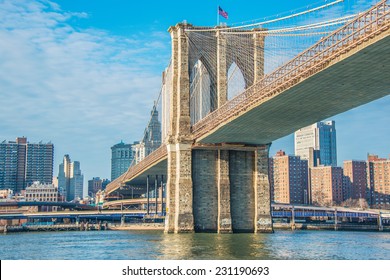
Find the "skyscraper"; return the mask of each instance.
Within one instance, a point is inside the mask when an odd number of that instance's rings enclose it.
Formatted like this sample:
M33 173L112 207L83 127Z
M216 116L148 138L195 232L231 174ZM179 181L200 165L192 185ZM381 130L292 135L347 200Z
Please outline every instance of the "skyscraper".
M27 138L23 137L18 137L16 141L12 141L0 143L0 189L11 189L15 192L19 192L36 181L46 184L52 184L54 152L54 145L51 143L43 143L41 142L36 144L27 142Z
M156 104L155 104L152 111L151 112L151 119L145 132L143 142L147 143L153 150L157 149L161 144L161 124L159 120L158 119L158 112L156 108Z
M81 174L80 163L79 161L75 161L71 163L70 184L70 195L69 200L80 199L78 198L82 199L83 197L83 193L84 177L82 173Z
M295 155L307 160L318 159L321 165L330 166L337 166L336 132L335 125L335 121L327 121L323 122L318 122L312 125L302 128L295 132ZM314 161L314 166L317 166L316 161ZM309 153L315 153L315 155L311 154Z
M0 189L10 189L16 193L17 187L18 153L18 144L15 142L7 142L4 140L0 145Z
M79 198L83 198L83 184L84 178L80 168L80 162L77 161L71 162L69 155L65 155L62 163L59 165L58 182L59 192L64 193L67 201L71 201Z
M147 128L145 130L143 140L139 143L134 145L135 155L135 162L138 163L155 150L160 147L161 143L161 124L158 118L158 112L155 104L151 113L151 118Z
M111 157L111 181L115 180L117 178L125 172L126 172L130 165L133 160L133 145L129 144L125 144L122 140L121 142L111 147L112 156Z
M54 148L52 144L45 144L40 142L36 144L27 144L26 171L26 185L28 186L32 185L34 181L39 181L44 184L51 184L53 177L53 162Z

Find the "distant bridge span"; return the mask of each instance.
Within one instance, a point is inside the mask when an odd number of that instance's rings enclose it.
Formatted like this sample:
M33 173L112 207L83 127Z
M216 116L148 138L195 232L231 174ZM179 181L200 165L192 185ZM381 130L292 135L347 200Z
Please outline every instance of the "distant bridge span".
M13 201L11 202L0 202L0 207L16 207L31 206L35 206L39 207L44 206L49 206L54 207L52 206L60 207L68 209L89 210L97 209L95 208L97 207L89 205L71 202L65 202L57 201L59 202L37 201Z

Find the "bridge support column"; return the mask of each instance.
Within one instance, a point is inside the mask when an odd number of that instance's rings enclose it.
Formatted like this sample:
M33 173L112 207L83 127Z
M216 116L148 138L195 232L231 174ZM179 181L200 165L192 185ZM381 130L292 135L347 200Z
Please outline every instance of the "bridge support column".
M196 149L192 151L192 169L193 191L193 203L194 225L195 232L217 232L218 228L218 201L217 178L217 150L213 149Z
M254 185L255 201L255 233L273 233L273 227L271 213L271 197L270 193L269 172L269 149L271 144L268 144L257 148L255 152L255 169L254 167L255 175Z
M290 221L291 229L294 230L296 229L295 220L295 210L293 205L291 208L291 219Z
M165 229L165 233L173 233L175 229L175 225L176 195L176 149L174 144L167 145L168 157L167 171L166 194L166 206Z
M230 202L230 191L229 168L229 150L218 150L217 168L216 172L218 177L217 179L218 195L218 233L232 233L232 224Z
M161 183L160 181L161 187L160 185L161 196L160 201L161 199L161 216L163 217L165 215L164 212L164 175L161 175Z
M190 232L194 232L193 204L193 188L191 171L192 167L192 155L191 144L176 144L176 189L176 196L175 201L176 205L175 214L175 233Z
M150 213L150 206L149 191L150 193L149 186L149 175L147 175L147 194L146 192L147 198L147 214L149 217Z
M190 109L190 94L189 71L188 61L189 57L188 38L185 33L185 29L189 26L185 24L179 24L175 26L177 40L177 48L173 50L172 56L177 63L177 103L171 105L176 107L176 115L171 117L176 119L176 135L175 139L176 147L176 197L175 201L176 205L175 214L175 233L194 232L193 203L192 165L192 151L191 147L192 141L191 132Z
M175 233L190 232L194 232L193 205L193 195L191 171L192 167L192 155L191 144L192 144L190 116L190 93L188 57L189 56L188 39L185 33L185 29L188 28L188 24L178 24L168 29L171 34L172 44L172 90L170 108L170 116L171 130L168 141L168 178L167 182L168 194L167 204L169 204L168 209L165 231L172 232L172 228Z
M229 169L230 191L230 195L231 215L233 232L245 232L247 233L254 232L255 208L254 187L254 154L253 149L241 150L229 150Z
M383 226L381 213L379 210L378 217L378 229L379 231L383 231Z
M175 215L176 205L175 201L176 197L176 154L175 139L177 128L177 113L178 91L178 69L179 65L178 58L178 36L176 27L172 26L169 30L171 35L172 47L172 73L171 77L172 81L172 91L169 97L169 117L170 115L169 123L170 127L169 132L167 148L168 157L167 168L166 197L166 209L165 226L164 233L173 233L175 229Z
M159 215L158 214L158 190L157 192L158 188L158 175L156 175L155 178L155 192L154 190L155 196L155 216Z

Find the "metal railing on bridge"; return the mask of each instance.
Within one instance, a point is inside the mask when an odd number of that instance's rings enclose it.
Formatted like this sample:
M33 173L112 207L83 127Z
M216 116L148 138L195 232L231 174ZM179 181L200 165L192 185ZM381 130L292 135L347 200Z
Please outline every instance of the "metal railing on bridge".
M390 0L384 0L365 12L360 14L354 19L350 21L345 25L322 39L314 45L268 75L242 93L236 96L216 110L210 113L191 127L192 135L194 141L213 130L226 121L230 120L234 117L285 90L297 84L302 80L326 68L333 60L364 42L390 28L390 8L389 4ZM163 144L162 146L150 154L137 164L129 168L128 171L109 184L106 190L107 195L111 193L117 189L127 181L142 173L143 170L159 161L167 156L167 147Z

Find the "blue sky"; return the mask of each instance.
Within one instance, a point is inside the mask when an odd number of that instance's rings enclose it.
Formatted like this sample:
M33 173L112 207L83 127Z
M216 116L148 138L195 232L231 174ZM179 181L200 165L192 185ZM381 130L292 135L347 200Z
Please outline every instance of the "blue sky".
M209 26L217 23L216 11L218 4L229 13L229 24L262 18L313 5L313 1L273 1L225 0L177 1L69 0L48 1L26 0L0 0L0 140L13 140L19 136L27 136L30 142L53 141L55 148L54 176L58 175L58 166L64 154L69 154L72 160L79 160L86 180L96 176L110 179L110 147L121 141L132 142L141 138L153 101L157 97L161 83L161 73L168 64L170 57L170 37L167 31L168 27L184 20L195 25ZM389 145L390 98L388 96L379 100L334 117L336 121L339 166L346 159L365 159L368 152L387 157L390 152ZM281 148L293 155L293 137L290 135L273 143L271 155ZM350 1L367 5L377 1Z

